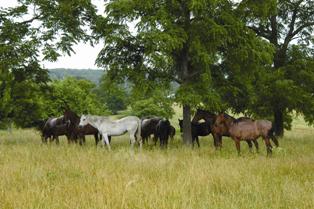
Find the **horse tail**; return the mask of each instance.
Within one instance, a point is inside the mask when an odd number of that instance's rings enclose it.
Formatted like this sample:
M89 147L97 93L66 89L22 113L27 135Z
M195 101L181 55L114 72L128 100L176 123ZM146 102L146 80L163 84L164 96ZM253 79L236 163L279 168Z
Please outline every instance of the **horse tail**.
M138 125L136 135L136 139L139 140L141 139L141 121L142 120L138 119Z
M275 129L273 123L271 127L271 128L268 132L268 137L273 141L277 148L278 146L279 148L279 143L277 137L275 135Z

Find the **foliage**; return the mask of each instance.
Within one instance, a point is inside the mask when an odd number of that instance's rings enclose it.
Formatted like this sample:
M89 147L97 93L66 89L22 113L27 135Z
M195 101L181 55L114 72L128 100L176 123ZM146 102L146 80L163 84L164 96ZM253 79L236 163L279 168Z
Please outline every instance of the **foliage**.
M174 111L172 107L173 100L170 95L168 91L162 88L156 88L149 93L150 94L146 94L145 93L146 97L142 96L134 96L131 102L131 110L132 114L139 116L137 117L154 116L158 116L168 118L172 118Z
M97 115L105 115L109 113L106 106L102 103L101 103L96 94L92 92L96 85L89 81L85 80L81 80L69 77L63 80L56 80L51 83L52 93L52 97L46 101L45 106L45 111L48 116L57 116L64 113L65 108L69 108L73 111L79 114L87 113Z
M120 84L113 80L109 79L109 78L105 73L101 78L99 86L94 90L94 91L97 96L102 103L104 103L113 114L117 114L118 112L119 111L124 110L127 108L128 100L128 96L129 96L127 91L128 86L121 84Z
M80 79L84 79L89 80L96 84L99 84L100 82L101 77L103 76L104 72L103 70L93 69L69 69L60 68L56 69L49 69L49 75L50 79L55 80L55 79L60 80L64 79L68 77L74 77Z
M313 69L314 53L313 43L314 21L314 0L304 1L278 0L280 1L266 1L268 2L265 8L252 7L244 13L244 9L239 9L239 15L241 15L249 28L256 33L256 35L266 40L273 45L275 51L272 60L273 66L262 69L263 72L259 72L256 78L257 84L255 90L257 94L255 99L248 110L259 117L268 117L274 119L275 130L277 135L282 136L284 132L284 127L288 129L291 125L291 117L294 111L305 115L306 121L313 124L313 104L314 100L313 93L314 73ZM265 16L257 16L253 17L250 13L256 11L262 12ZM256 1L249 1L250 5L254 5Z
M55 61L63 52L69 55L73 52L72 45L81 40L86 42L92 40L90 35L86 31L96 13L96 10L90 1L64 1L42 0L19 0L17 6L9 8L0 8L0 98L1 102L0 111L0 121L12 120L22 126L26 125L28 121L40 116L40 99L47 89L48 75L47 71L40 66L41 56L44 60ZM23 123L21 119L26 120Z

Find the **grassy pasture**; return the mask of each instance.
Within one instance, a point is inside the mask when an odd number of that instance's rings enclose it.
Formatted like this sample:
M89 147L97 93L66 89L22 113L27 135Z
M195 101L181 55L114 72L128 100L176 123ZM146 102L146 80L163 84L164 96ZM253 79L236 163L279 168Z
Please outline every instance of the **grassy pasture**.
M87 138L87 145L83 147L76 145L67 145L65 138L61 138L60 147L54 144L46 145L41 144L39 134L32 130L15 130L11 133L0 131L0 208L101 208L200 208L235 209L270 208L279 209L314 208L314 129L306 127L302 119L297 118L294 123L294 127L280 142L282 149L274 150L272 158L267 158L264 143L260 140L260 153L249 153L246 143L241 143L242 156L238 158L233 141L227 138L223 140L223 151L214 151L212 137L201 138L201 149L191 149L183 147L178 134L167 150L162 150L151 145L145 145L142 152L136 149L134 154L130 153L128 141L126 136L113 138L111 153L100 147L96 148L92 138Z

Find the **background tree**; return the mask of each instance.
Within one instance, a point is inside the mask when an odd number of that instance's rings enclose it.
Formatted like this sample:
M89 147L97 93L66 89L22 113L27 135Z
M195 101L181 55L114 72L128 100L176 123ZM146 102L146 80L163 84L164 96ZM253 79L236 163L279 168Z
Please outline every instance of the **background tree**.
M138 88L134 87L132 90L130 98L130 105L131 109L130 112L135 115L139 117L152 116L158 116L166 118L170 118L174 115L174 111L172 107L173 103L173 91L170 85L171 84L160 86L154 82L151 82L147 85L142 85L142 88Z
M63 114L65 108L69 108L78 114L87 113L97 115L105 115L109 114L108 108L104 104L100 102L97 96L93 91L96 85L90 81L81 79L77 79L69 77L63 80L57 80L51 83L52 95L50 100L45 100L43 106L45 110L44 111L46 117L51 116L57 116Z
M108 77L105 73L100 80L100 84L99 85L94 91L101 102L107 106L110 111L114 114L117 114L118 112L119 111L127 109L127 105L129 100L128 90L128 86L125 85L127 84L122 84L108 78Z
M40 63L42 54L44 60L55 61L61 53L65 53L69 54L73 52L72 45L80 40L86 41L91 41L91 37L87 34L87 29L95 15L95 9L90 1L65 1L43 0L19 0L17 6L10 8L0 8L0 97L1 103L0 108L0 121L10 119L22 125L27 125L15 120L19 118L34 118L38 116L39 106L39 101L35 101L40 97L35 92L45 93L48 80L47 71L41 67Z
M106 67L112 79L128 79L138 87L143 88L143 84L153 81L162 85L174 81L178 83L179 87L175 95L175 101L183 106L183 136L185 143L191 144L191 133L190 120L191 108L202 104L208 109L217 111L223 108L219 93L214 89L212 75L213 70L212 65L220 62L225 54L220 52L233 48L233 52L240 47L242 54L253 54L249 62L253 63L262 56L257 55L266 47L261 49L254 47L262 45L254 43L266 43L254 36L238 16L235 10L235 4L230 1L203 1L199 0L183 1L179 0L171 1L150 1L136 0L128 1L117 0L108 2L105 13L107 17L98 19L95 30L99 37L104 39L105 44L97 59L98 66ZM233 72L239 74L248 69L240 68ZM230 57L240 55L228 53ZM236 43L240 40L244 47ZM133 24L135 28L129 28Z
M291 125L293 110L303 114L308 122L313 122L313 111L309 111L313 106L313 78L314 71L311 63L313 62L313 41L314 19L314 1L310 0L279 0L277 1L268 1L268 4L254 1L246 1L243 9L241 3L239 7L239 15L244 16L244 19L249 28L253 30L258 36L269 41L275 49L272 68L267 68L261 73L259 81L257 92L258 93L257 100L251 108L252 112L260 116L266 117L273 116L276 134L281 137L284 133L284 127L289 128ZM246 6L247 4L251 5L249 10ZM257 13L261 16L251 15Z

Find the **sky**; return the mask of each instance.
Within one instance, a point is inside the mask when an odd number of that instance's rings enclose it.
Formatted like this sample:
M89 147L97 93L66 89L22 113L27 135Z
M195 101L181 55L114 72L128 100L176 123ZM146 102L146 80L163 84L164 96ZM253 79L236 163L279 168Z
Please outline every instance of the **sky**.
M103 44L101 43L93 47L88 44L80 43L79 43L73 47L75 53L70 56L66 55L59 57L57 61L56 62L52 62L44 61L42 63L44 67L49 69L54 68L60 68L81 69L95 69L99 68L95 65L95 62L97 55L101 49ZM15 0L0 0L0 7L12 7L17 5L17 1ZM103 11L104 5L104 0L92 0L93 3L97 6L98 10Z

